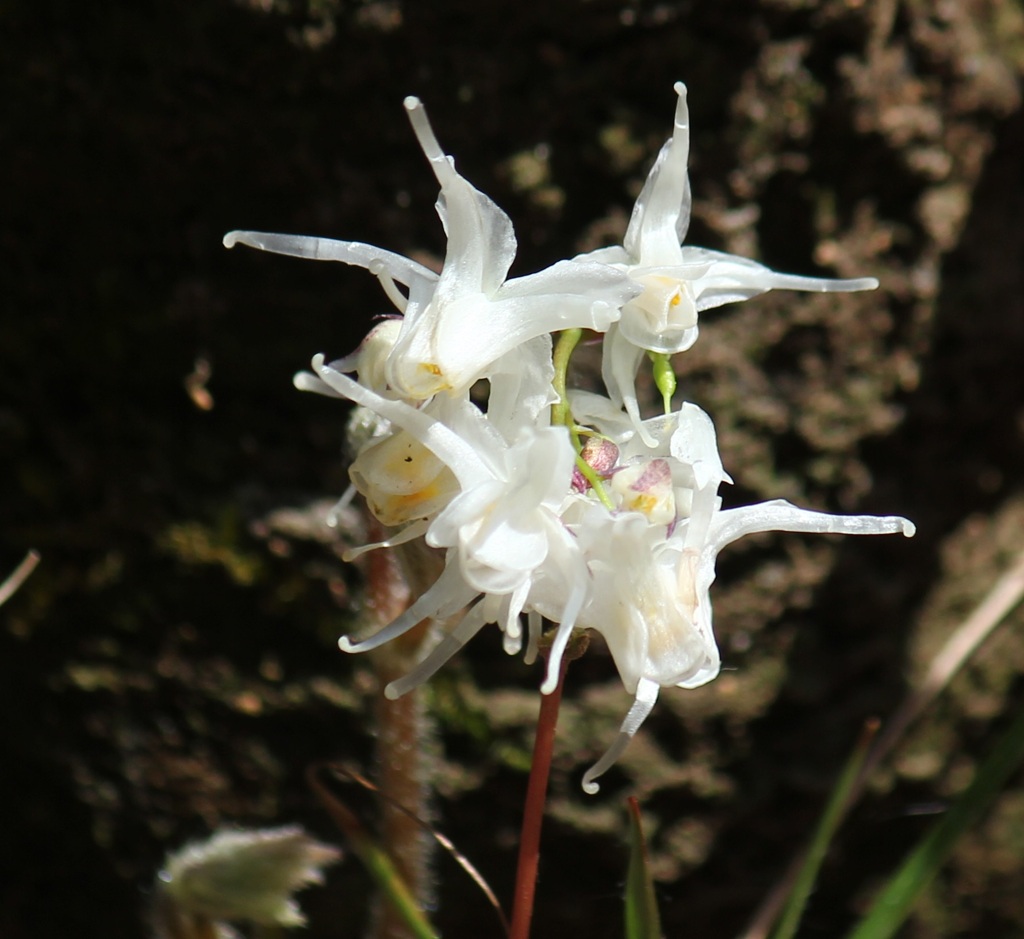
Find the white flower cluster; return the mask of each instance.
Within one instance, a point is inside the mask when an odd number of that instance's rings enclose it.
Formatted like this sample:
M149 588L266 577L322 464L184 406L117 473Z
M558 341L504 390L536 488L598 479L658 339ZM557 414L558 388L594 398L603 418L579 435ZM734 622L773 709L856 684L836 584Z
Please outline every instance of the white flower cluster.
M682 244L690 216L686 88L678 82L674 127L636 202L622 245L595 250L525 277L506 279L517 246L509 216L462 177L440 147L418 98L404 101L411 125L441 187L437 207L447 238L447 254L439 275L406 258L369 245L301 236L235 231L223 239L272 252L357 265L374 273L401 315L380 321L355 353L332 363L314 357L313 372L296 375L297 387L347 399L372 413L372 431L359 449L349 475L379 521L394 531L383 546L419 539L445 552L445 569L436 582L390 625L362 641L339 640L348 653L375 648L428 619L462 618L410 674L385 689L394 698L426 680L486 624L498 623L510 654L522 649L521 614L527 614L527 660L535 656L543 617L557 624L548 654L544 693L555 689L565 644L576 626L602 634L628 691L636 696L616 742L584 776L584 789L598 791L594 780L613 764L648 715L662 686L697 687L717 676L721 662L712 631L709 594L719 550L746 534L770 530L856 534L913 533L913 524L900 517L836 516L805 510L780 500L723 511L718 490L729 479L720 461L713 424L706 413L690 402L643 421L634 384L642 361L652 358L668 403L674 385L667 358L694 345L701 311L778 288L807 291L857 291L877 287L875 279L833 280L779 274L751 260ZM568 354L583 329L603 334L602 373L608 396L565 389Z

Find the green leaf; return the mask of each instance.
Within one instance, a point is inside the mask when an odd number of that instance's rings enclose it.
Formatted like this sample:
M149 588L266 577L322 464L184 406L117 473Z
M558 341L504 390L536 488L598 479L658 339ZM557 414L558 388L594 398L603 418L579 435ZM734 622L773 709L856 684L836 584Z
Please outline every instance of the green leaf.
M625 905L625 939L661 939L662 935L653 881L651 874L647 849L642 828L639 806L637 800L631 797L628 801L630 815L631 847L626 886Z
M1016 719L978 771L973 782L911 853L875 900L871 909L846 939L885 939L894 935L909 914L917 898L930 882L946 859L960 836L972 825L995 798L1009 777L1024 759L1024 711Z

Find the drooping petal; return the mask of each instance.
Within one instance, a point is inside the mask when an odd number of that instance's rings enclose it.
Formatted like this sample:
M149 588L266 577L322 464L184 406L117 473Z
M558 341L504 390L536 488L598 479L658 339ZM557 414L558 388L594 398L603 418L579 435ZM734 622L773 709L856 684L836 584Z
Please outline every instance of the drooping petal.
M456 654L489 622L493 621L492 612L485 600L480 600L466 613L452 631L443 637L425 658L408 674L388 684L384 690L384 695L393 701L428 680Z
M589 794L596 794L601 788L594 780L601 776L617 762L653 708L659 693L659 687L657 683L642 678L638 684L634 702L622 724L616 740L600 759L583 775L582 788Z
M637 372L644 357L644 350L623 336L618 326L614 325L610 328L605 337L602 352L602 377L610 398L613 403L624 408L636 431L641 437L646 445L652 447L656 445L655 438L644 425L640 410L635 384Z
M348 564L370 551L402 545L423 536L429 527L429 519L420 519L410 524L380 541L344 550L341 558ZM355 487L350 487L343 498L349 498L356 493Z
M473 600L479 593L464 583L455 565L446 565L439 577L407 610L389 624L374 634L361 640L353 641L346 635L339 638L338 645L342 651L350 653L364 652L378 647L404 634L426 619L439 618L450 615Z

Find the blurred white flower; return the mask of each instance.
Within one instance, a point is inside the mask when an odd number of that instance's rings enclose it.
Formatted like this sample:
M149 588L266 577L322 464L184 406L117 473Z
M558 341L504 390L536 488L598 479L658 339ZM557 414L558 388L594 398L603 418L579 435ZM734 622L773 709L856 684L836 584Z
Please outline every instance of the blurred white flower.
M323 883L323 869L341 858L337 848L315 841L299 825L274 829L219 831L203 841L194 842L169 855L158 877L157 925L168 937L181 935L179 924L197 919L212 921L242 921L262 926L300 926L306 922L292 894L309 885ZM198 930L195 935L210 935L208 931Z

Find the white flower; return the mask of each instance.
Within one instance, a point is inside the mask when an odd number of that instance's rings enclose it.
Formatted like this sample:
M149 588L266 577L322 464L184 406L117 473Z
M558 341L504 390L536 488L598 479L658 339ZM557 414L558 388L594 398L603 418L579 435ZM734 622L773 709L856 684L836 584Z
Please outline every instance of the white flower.
M605 341L602 375L612 401L625 407L635 425L641 424L634 383L645 350L662 353L684 352L697 340L699 312L728 303L744 300L774 289L832 292L846 292L873 289L879 285L875 278L838 280L777 273L752 260L703 248L681 246L690 222L691 196L687 168L689 149L689 119L685 86L679 81L673 86L678 96L672 136L661 149L634 207L622 246L604 248L576 258L603 261L627 272L642 292L623 306L620 320L609 331Z
M684 403L677 412L647 420L636 430L607 397L577 391L570 398L575 420L592 427L617 450L618 467L606 472L616 511L611 512L594 501L577 498L563 514L575 535L590 571L590 592L577 624L603 634L626 689L636 697L614 744L584 776L584 789L597 792L596 778L614 764L652 709L661 687L695 688L717 677L721 664L713 633L710 594L718 552L744 534L769 530L858 534L913 533L913 524L899 517L837 516L802 510L782 500L722 511L718 490L723 482L732 482L721 463L711 417L694 404Z
M370 637L338 641L347 653L375 649L427 619L456 622L412 672L384 689L393 698L428 679L487 623L499 623L507 652L518 652L524 640L520 614L528 614L528 661L536 654L542 616L557 624L541 692L554 691L567 642L576 624L602 633L633 703L612 746L583 777L587 792L621 754L652 709L662 687L695 688L715 678L721 666L713 631L710 595L718 552L745 534L762 531L913 535L914 525L900 517L838 516L805 510L780 500L724 511L718 488L731 480L723 468L711 418L690 402L663 416L641 421L634 379L645 352L667 355L687 350L697 338L699 312L771 290L850 291L876 288L875 279L833 280L780 274L745 258L681 244L689 223L691 198L688 177L689 120L684 86L679 82L673 135L662 149L637 201L622 245L605 248L521 278L506 280L517 247L510 219L459 174L438 143L418 99L404 101L414 132L441 188L437 208L448 240L442 273L370 245L299 236L232 231L224 243L362 266L376 276L401 315L378 324L355 353L329 364L315 356L312 372L296 375L296 387L348 399L363 409L351 479L379 521L392 530L385 541L349 553L421 539L446 555L443 573L404 613ZM551 334L571 327L605 332L602 371L609 396L572 391L551 427L556 377ZM470 387L483 378L488 384L486 407L473 402ZM559 352L558 389L564 391L567 352Z
M424 507L438 487L436 465L443 464L459 486L428 524L416 523L411 527L433 547L446 549L445 568L437 581L401 616L372 636L356 643L343 636L340 648L350 652L372 649L406 632L425 618L445 619L482 596L440 647L410 677L390 687L394 695L429 676L485 623L499 621L506 634L506 647L515 652L520 646L519 613L536 609L561 623L555 645L559 655L584 601L587 587L586 568L575 542L558 515L570 486L575 457L566 427L523 426L510 444L467 397L442 396L444 423L426 409L417 409L404 402L386 399L323 363L320 355L312 363L319 380L336 393L370 409L391 423L399 464L407 457L428 468L423 474L411 473L430 495L407 493ZM302 374L295 381L300 388L320 390ZM385 465L394 463L389 453Z
M914 525L902 517L839 516L802 509L780 500L724 511L716 499L709 518L682 518L670 536L637 513L600 518L596 510L576 529L593 575L593 592L578 624L598 630L606 639L626 689L635 695L634 703L625 719L616 742L584 776L583 788L593 794L598 788L594 780L614 764L653 708L661 687L695 688L717 677L720 664L712 629L712 612L709 590L714 580L717 555L724 547L748 533L767 531L834 533L864 535L902 532L907 538L914 534Z
M445 262L439 277L409 259L368 245L310 237L234 231L223 238L227 248L239 243L281 254L336 261L366 267L380 279L393 303L405 317L384 368L388 385L407 400L425 400L442 391L461 393L481 377L488 377L494 363L526 342L566 328L589 328L603 333L618 317L621 306L640 291L623 272L591 260L562 261L536 274L505 280L517 247L509 216L456 172L453 161L440 149L420 100L410 96L404 101L413 129L442 189L436 206L448 239ZM395 284L405 285L410 292L406 297Z

